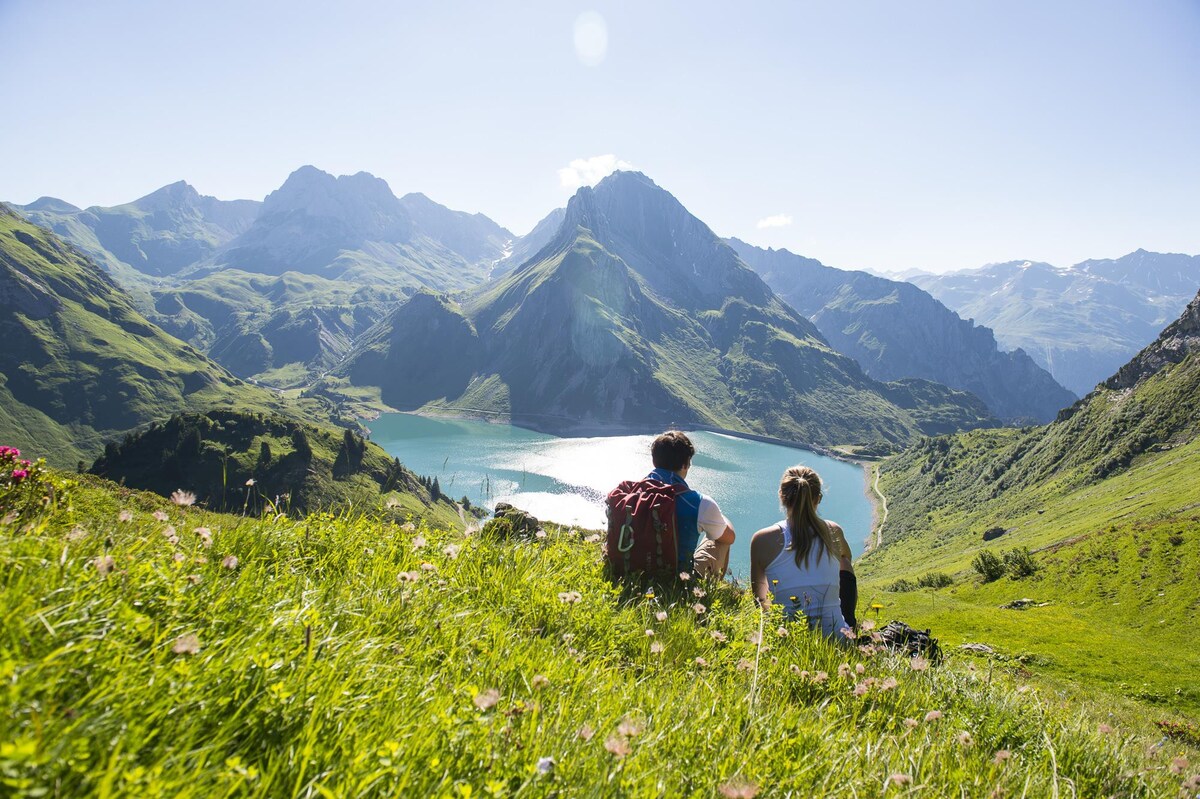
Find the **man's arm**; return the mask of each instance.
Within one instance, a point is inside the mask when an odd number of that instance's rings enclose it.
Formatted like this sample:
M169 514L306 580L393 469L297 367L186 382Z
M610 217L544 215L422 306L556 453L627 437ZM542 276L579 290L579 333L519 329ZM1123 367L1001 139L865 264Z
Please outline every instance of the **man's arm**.
M734 529L717 504L712 498L702 495L698 512L698 526L703 534L708 538L719 544L728 545L734 543L736 536Z

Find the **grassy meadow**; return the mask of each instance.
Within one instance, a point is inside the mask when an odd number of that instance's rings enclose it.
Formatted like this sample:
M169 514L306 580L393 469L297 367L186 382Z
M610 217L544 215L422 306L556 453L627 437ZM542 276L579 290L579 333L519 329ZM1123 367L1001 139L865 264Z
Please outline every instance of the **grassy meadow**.
M980 663L955 655L939 666L832 643L760 611L737 586L688 583L657 595L621 591L603 578L596 534L546 525L544 536L510 542L368 516L245 517L212 513L91 478L36 473L5 492L0 534L0 786L11 796L202 796L207 797L474 796L1173 796L1197 770L1173 751L1148 756L1136 731L1080 715L1028 680L1018 663Z

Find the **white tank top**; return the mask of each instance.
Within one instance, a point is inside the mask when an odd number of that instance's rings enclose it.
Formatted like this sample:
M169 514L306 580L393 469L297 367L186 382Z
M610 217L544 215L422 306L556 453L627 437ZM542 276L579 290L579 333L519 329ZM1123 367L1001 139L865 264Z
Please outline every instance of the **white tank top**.
M836 635L847 626L840 608L840 565L838 559L827 552L819 536L815 537L809 554L807 567L796 566L789 524L785 521L781 523L785 547L766 568L765 573L775 603L782 606L786 617L791 618L798 612L803 612L811 628L819 627L826 636Z

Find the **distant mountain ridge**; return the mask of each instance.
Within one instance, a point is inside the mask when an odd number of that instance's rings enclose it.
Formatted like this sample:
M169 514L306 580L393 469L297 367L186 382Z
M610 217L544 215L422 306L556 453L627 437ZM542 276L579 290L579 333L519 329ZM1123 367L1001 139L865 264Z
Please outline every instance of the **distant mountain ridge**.
M1157 336L1160 330L1180 313L1200 286L1200 256L1156 253L1139 250L1120 258L1085 261L1065 269L1039 262L1015 261L940 275L914 275L908 279L962 315L992 328L1002 346L1023 349L1070 390L1084 396Z
M106 436L179 411L231 404L250 410L280 410L285 404L269 392L241 382L188 345L166 334L138 312L127 295L109 276L77 250L0 203L0 340L0 438L8 444L47 453L52 461L61 466L73 465L76 457L96 452Z
M572 429L579 424L655 426L672 423L700 423L824 444L862 441L899 443L928 430L959 429L994 422L977 398L932 384L881 384L866 376L853 360L832 350L813 325L777 298L767 285L698 219L641 173L618 172L572 196L555 237L515 271L467 296L461 305L444 298L419 294L374 328L335 373L357 386L380 386L383 401L401 408L448 407L500 414L538 427Z
M1000 353L991 330L962 319L917 286L860 272L839 270L785 250L765 250L735 239L726 241L785 300L811 320L835 349L856 359L870 376L883 381L911 377L932 380L979 396L996 416L1010 422L1047 422L1076 399L1021 351Z

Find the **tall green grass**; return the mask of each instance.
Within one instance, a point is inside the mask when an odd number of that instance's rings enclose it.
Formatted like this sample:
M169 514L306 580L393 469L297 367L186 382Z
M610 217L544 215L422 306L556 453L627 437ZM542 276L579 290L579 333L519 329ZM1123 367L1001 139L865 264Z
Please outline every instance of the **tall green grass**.
M623 592L603 579L599 543L585 532L548 526L545 537L510 543L347 515L252 519L203 512L91 479L69 488L56 478L56 505L0 521L0 784L13 796L202 796L206 797L481 796L1160 796L1176 794L1183 780L1119 729L1105 735L1001 666L981 670L955 660L919 671L906 658L861 653L760 613L749 595L731 585L693 585L655 596Z

